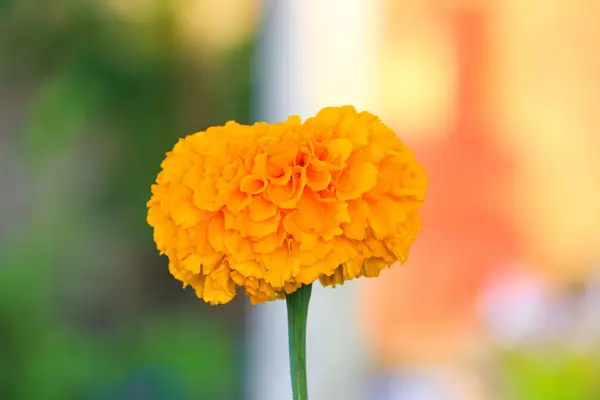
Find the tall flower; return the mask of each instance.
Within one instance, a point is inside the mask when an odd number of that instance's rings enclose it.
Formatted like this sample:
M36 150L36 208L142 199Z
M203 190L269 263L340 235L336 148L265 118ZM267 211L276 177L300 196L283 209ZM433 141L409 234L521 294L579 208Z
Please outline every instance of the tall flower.
M228 303L235 295L237 286L243 287L252 304L287 297L289 307L293 293L304 290L303 298L307 307L311 284L318 279L326 286L333 286L358 277L374 277L397 261L405 263L411 245L421 227L419 209L424 199L427 181L425 173L413 154L379 118L367 112L358 112L351 106L325 108L303 123L297 116L277 124L258 123L248 127L233 122L185 137L167 154L148 203L148 222L154 229L154 239L160 252L169 258L169 269L174 277L194 288L198 297L211 304Z

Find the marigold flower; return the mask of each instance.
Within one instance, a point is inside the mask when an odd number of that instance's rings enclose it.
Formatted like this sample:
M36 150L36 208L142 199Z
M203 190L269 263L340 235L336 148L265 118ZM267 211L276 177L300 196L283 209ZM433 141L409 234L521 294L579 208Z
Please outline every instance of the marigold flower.
M227 303L236 295L236 286L242 286L253 305L283 297L318 279L325 285L337 285L354 278L378 276L381 270L397 261L405 263L411 245L421 227L419 209L424 199L427 181L425 172L412 153L379 118L367 112L358 112L351 106L325 108L303 123L297 116L277 124L257 123L249 127L232 122L187 136L179 141L163 162L148 204L148 222L154 229L154 239L161 254L168 255L171 275L195 289L197 296L212 304Z

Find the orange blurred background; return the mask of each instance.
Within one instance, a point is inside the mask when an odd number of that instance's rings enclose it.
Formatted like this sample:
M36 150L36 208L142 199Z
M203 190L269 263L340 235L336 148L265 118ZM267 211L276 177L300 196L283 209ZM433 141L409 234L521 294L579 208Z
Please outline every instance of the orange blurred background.
M600 3L520 1L468 2L389 1L384 21L385 41L381 66L381 92L386 115L409 144L415 145L430 176L429 196L423 211L424 228L406 266L393 269L382 279L366 282L364 316L379 365L384 369L431 366L458 371L466 368L464 398L493 398L490 389L472 388L467 370L481 364L494 344L481 306L487 292L495 289L495 281L513 276L504 291L510 293L523 276L533 276L538 289L554 299L577 284L584 285L594 276L600 257L598 226L600 219L600 161L594 155L600 146L598 96L600 74L598 53L592 50L600 44L600 30L595 22L600 10ZM503 313L515 312L508 302Z

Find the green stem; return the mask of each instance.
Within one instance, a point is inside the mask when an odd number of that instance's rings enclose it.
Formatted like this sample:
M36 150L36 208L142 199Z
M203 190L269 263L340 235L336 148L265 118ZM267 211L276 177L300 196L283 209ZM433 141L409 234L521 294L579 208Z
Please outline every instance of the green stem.
M312 284L300 287L297 291L286 296L288 319L289 353L290 357L290 369L292 384L293 400L308 400L306 365L306 326L308 309L312 288Z

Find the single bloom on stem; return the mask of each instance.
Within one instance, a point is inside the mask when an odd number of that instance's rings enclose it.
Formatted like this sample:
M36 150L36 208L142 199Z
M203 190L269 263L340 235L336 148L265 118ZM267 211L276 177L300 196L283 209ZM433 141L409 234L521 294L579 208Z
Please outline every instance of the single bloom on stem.
M392 264L406 261L410 247L421 228L419 210L424 200L427 181L425 172L410 149L376 116L367 112L358 112L350 106L324 108L317 115L302 122L298 116L276 124L259 123L249 126L231 122L182 138L166 156L149 200L147 221L154 229L154 239L160 254L166 254L169 260L169 270L174 277L194 289L198 297L211 304L223 304L232 300L238 287L242 288L253 305L278 299L287 298L290 329L290 346L295 399L304 399L305 376L294 376L294 370L303 369L305 327L311 284L318 279L324 286L334 286L359 277L375 277Z

